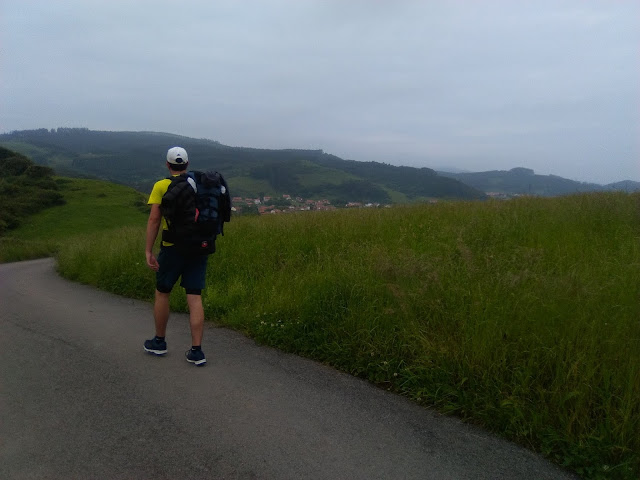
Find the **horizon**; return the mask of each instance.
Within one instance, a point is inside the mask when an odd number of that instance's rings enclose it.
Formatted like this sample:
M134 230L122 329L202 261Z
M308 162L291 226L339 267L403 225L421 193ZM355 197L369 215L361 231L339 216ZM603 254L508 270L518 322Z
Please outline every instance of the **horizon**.
M288 147L276 148L249 147L241 145L228 145L210 138L193 137L167 132L144 130L96 130L85 127L61 127L53 128L39 127L39 128L16 130L5 132L0 131L0 135L9 135L23 131L40 130L46 130L50 133L58 128L80 129L97 132L114 133L145 133L166 135L182 137L191 140L202 140L217 143L226 147L237 148L248 148L262 150L307 150L312 151L320 149L323 153L333 155L344 160L351 161L368 162L351 159L346 159L320 148L314 149L296 149ZM638 182L631 179L622 179L606 183L602 183L578 180L570 177L563 177L549 173L540 172L523 165L518 165L507 168L501 169L478 170L474 171L459 169L455 167L432 167L405 165L392 165L395 166L402 166L414 168L429 168L433 170L437 173L441 172L446 173L459 174L472 173L487 173L495 171L506 172L514 169L523 168L529 169L533 171L535 175L546 176L557 176L569 180L584 183L590 183L604 186L616 183L627 182ZM376 162L380 164L386 162Z
M582 182L606 184L624 180L640 181L640 58L636 53L640 38L640 2L621 0L512 2L505 0L435 2L414 0L384 1L290 0L187 2L179 5L169 0L86 2L79 0L4 0L0 24L2 82L0 86L0 132L42 128L85 128L108 131L154 131L214 140L226 145L271 149L321 149L344 159L409 166L477 171L505 170L521 167Z

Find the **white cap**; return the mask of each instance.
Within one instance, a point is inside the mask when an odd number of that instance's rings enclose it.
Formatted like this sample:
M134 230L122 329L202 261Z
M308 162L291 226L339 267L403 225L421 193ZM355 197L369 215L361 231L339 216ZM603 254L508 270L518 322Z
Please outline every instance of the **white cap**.
M188 156L186 151L184 148L175 146L169 149L167 153L167 162L171 164L177 165L188 164Z

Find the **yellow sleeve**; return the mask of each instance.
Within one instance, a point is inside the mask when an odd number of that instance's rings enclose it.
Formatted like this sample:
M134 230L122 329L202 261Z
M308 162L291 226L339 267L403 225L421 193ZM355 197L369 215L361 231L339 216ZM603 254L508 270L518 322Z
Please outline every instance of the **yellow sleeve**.
M166 179L162 179L154 184L152 191L149 197L148 203L149 205L156 204L161 204L162 198L166 192L172 180Z

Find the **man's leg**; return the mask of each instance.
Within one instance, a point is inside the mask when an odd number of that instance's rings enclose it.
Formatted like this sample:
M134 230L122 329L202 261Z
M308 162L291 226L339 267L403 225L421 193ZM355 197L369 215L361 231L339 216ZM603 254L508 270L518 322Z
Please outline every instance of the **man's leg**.
M202 344L204 325L204 313L201 295L191 294L187 294L187 300L189 311L191 333L193 346L201 346Z
M206 365L206 358L201 348L204 328L204 313L201 294L205 286L207 259L206 255L199 257L192 257L186 260L186 264L182 276L181 286L185 289L189 311L190 325L192 340L192 347L185 353L187 361L198 366Z
M165 337L168 320L170 312L170 293L164 293L156 290L155 294L154 313L156 336L161 337Z
M169 301L170 293L164 293L156 290L154 306L154 317L156 336L152 339L146 340L144 343L144 349L148 352L157 355L163 355L167 353L167 345L165 339L164 339L169 316Z
M156 335L153 339L147 340L144 347L147 352L159 355L164 355L167 351L167 347L165 339L166 330L170 312L170 293L175 283L180 275L180 258L176 255L176 251L171 247L162 247L158 255L157 260L159 268L156 274L156 288L154 306L153 311Z

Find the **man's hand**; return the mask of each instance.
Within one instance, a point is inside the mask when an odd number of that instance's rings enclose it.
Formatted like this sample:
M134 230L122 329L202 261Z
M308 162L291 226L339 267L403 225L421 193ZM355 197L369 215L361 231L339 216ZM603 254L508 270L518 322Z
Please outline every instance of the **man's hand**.
M155 270L153 271L158 271L159 267L159 265L156 258L153 254L152 252L147 251L146 254L146 262L150 269Z

